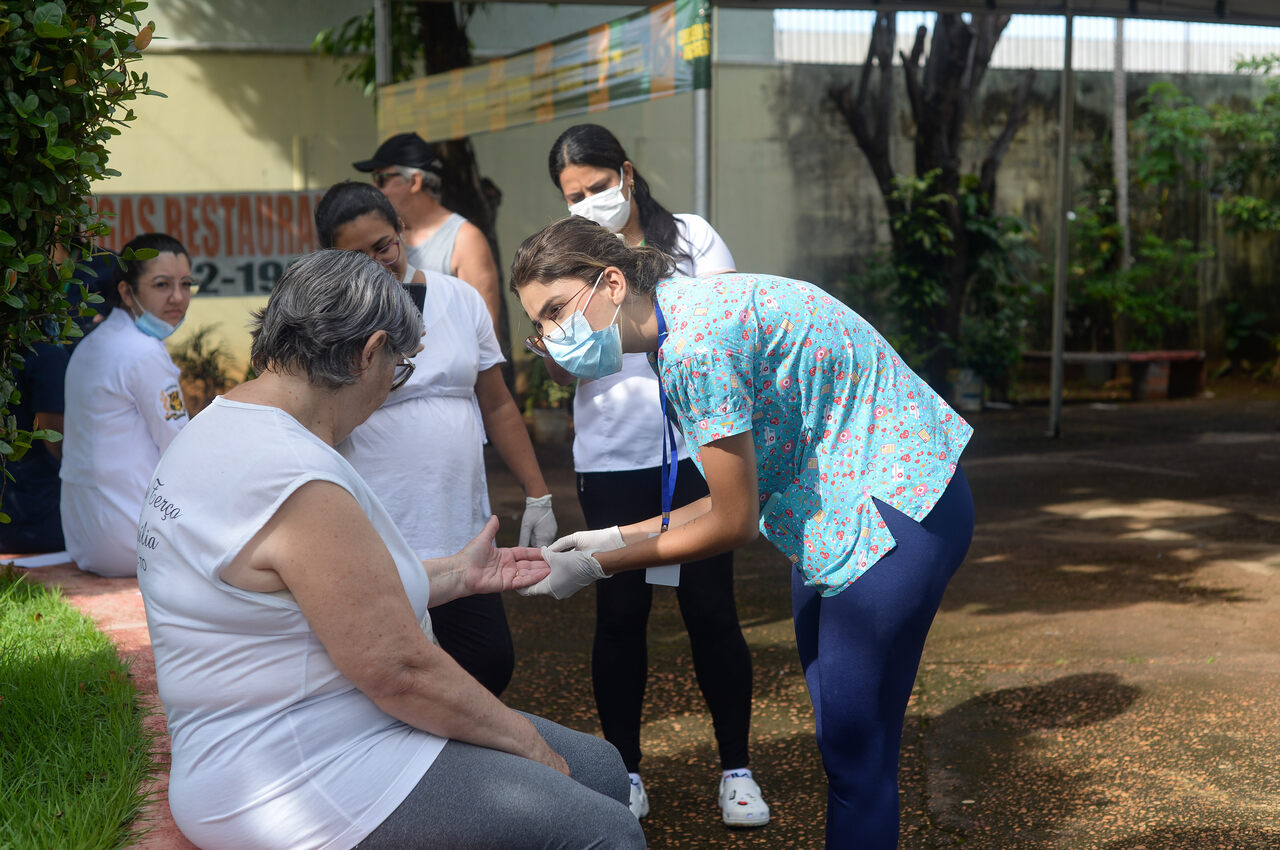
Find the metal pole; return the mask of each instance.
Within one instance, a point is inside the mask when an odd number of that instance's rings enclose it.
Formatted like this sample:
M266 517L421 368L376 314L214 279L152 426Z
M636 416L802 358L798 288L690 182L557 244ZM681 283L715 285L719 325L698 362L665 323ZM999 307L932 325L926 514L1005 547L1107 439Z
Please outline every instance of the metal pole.
M697 89L693 91L694 173L694 197L693 201L694 213L710 221L710 175L709 160L710 138L710 120L709 89Z
M710 87L693 90L693 152L694 156L693 171L693 207L696 214L710 221L711 217L710 137L711 134ZM712 73L714 73L714 44L718 29L715 25L716 7L711 5L710 12L712 19L711 35L713 46L711 60Z
M378 86L386 85L392 83L391 61L390 14L391 0L374 0L374 17L375 39L374 51L375 65L375 81Z
M1074 86L1072 54L1073 20L1068 1L1064 30L1064 60L1060 96L1060 134L1058 154L1058 184L1059 212L1057 230L1052 323L1052 347L1049 437L1060 437L1060 426L1064 372L1063 352L1066 299L1066 279L1068 260L1068 216L1071 206L1071 185L1069 169L1071 139L1073 132Z

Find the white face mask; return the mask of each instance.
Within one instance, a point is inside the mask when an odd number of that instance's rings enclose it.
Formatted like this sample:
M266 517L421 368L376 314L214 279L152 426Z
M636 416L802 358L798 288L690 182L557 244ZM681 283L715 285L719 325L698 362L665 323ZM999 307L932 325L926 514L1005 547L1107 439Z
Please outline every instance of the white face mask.
M613 233L619 233L630 218L632 199L623 195L624 171L619 169L620 182L615 186L596 194L591 195L576 203L568 205L568 210L571 215L583 217L595 222Z

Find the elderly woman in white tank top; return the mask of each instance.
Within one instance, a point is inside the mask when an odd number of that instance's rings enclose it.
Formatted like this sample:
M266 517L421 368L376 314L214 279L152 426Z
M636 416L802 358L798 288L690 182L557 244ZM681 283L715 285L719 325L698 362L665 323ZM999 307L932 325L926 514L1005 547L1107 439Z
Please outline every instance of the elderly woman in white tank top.
M402 537L383 505L335 447L406 381L422 334L421 318L404 287L376 263L356 252L329 250L306 256L288 268L253 327L252 363L259 375L218 398L173 441L151 478L139 528L139 579L155 654L158 685L172 739L171 810L183 834L202 848L459 848L485 846L644 847L644 837L626 808L627 780L620 757L606 742L507 708L434 643L429 608L466 595L525 587L549 572L536 549L494 549L495 517L460 553L422 561Z

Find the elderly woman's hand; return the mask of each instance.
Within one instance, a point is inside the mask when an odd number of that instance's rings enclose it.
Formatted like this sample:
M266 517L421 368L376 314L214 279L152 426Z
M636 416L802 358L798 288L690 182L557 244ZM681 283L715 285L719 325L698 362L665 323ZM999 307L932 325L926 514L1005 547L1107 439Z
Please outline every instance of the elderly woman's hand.
M499 525L497 516L491 516L482 531L455 556L463 585L469 594L491 593L524 588L536 583L549 574L551 567L544 561L541 549L528 547L495 548L494 541Z

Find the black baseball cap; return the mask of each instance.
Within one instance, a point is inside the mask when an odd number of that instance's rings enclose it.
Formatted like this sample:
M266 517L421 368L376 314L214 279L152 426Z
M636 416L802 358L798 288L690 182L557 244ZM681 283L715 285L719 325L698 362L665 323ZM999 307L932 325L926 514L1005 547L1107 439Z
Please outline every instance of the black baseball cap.
M425 141L415 132L396 134L383 142L377 149L372 158L352 163L355 169L362 172L371 172L375 169L396 166L416 168L442 175L444 170L443 163L432 145Z

